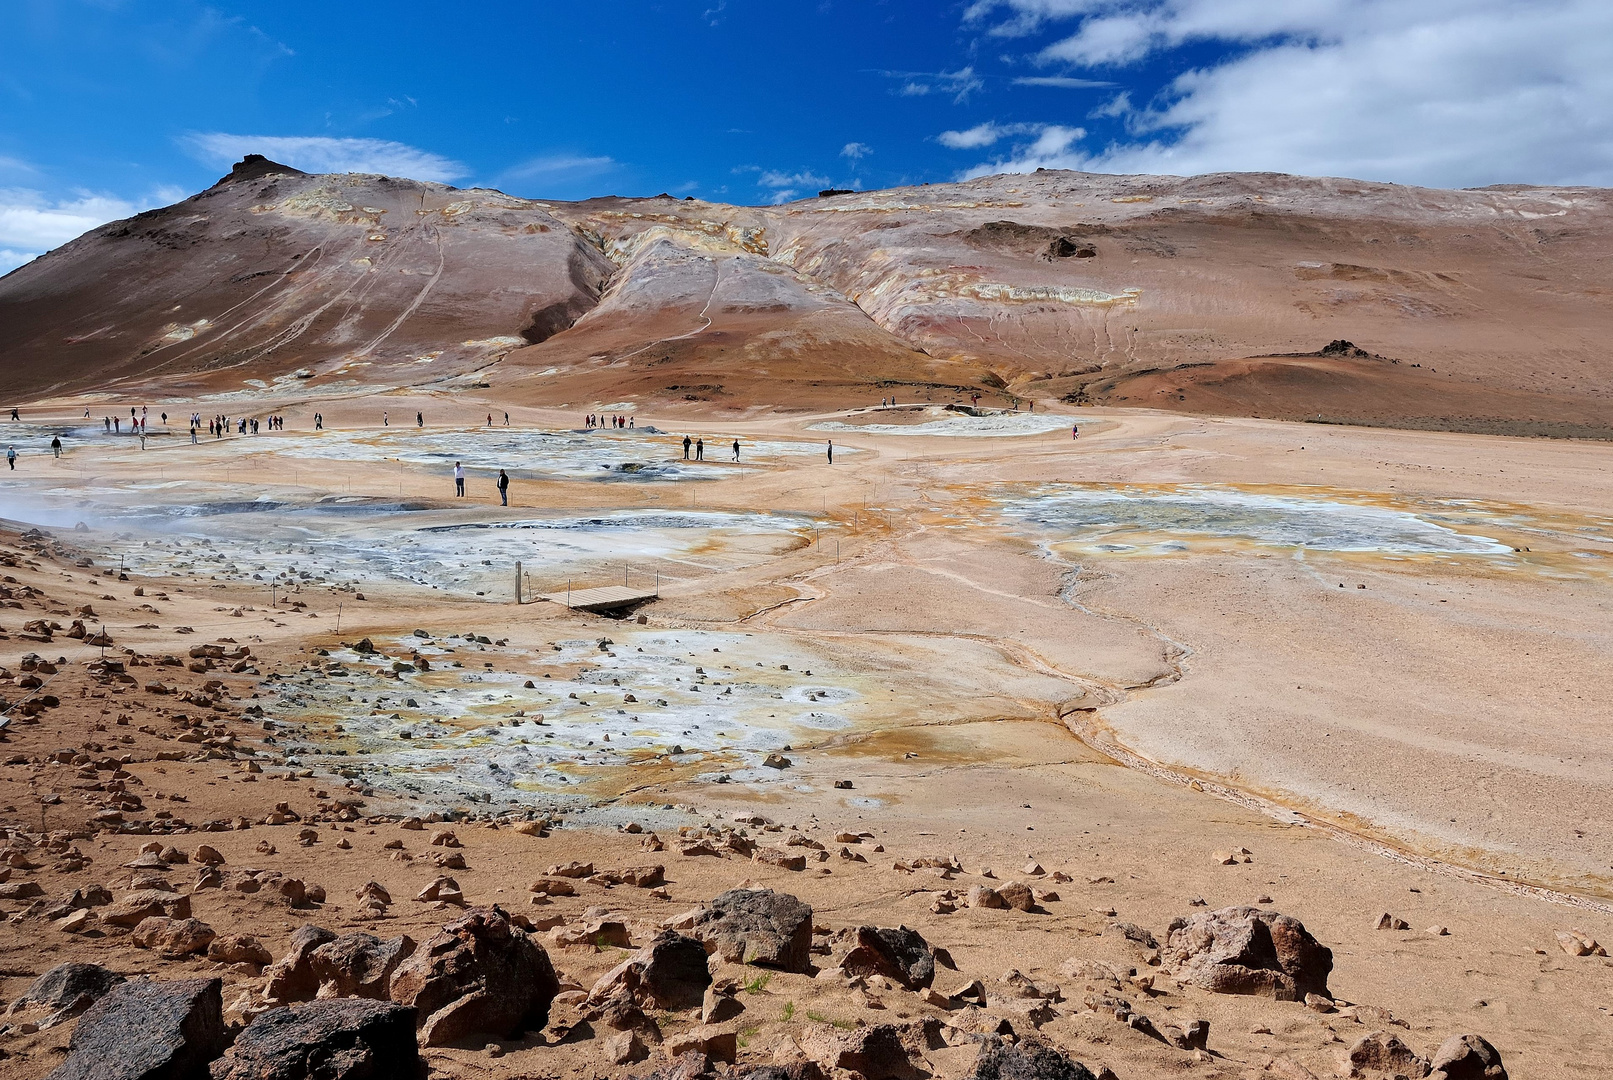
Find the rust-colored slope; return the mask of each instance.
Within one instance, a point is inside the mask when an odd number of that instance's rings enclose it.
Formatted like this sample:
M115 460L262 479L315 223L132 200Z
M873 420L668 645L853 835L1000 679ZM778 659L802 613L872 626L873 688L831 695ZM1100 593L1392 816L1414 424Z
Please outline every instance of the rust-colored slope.
M213 187L176 205L102 227L0 279L0 392L16 394L161 385L170 391L242 388L247 379L268 382L306 371L315 384L425 381L475 367L497 354L560 330L591 308L612 265L596 250L533 204L500 194L376 176L310 176L259 158L248 160Z

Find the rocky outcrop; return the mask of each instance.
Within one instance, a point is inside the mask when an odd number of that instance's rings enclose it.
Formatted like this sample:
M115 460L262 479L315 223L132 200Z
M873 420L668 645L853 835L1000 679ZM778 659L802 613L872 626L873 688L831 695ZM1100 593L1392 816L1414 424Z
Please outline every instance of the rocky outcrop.
M1318 943L1298 920L1275 912L1249 907L1231 907L1172 920L1162 958L1184 979L1212 992L1266 996L1285 1001L1302 1000L1308 992L1330 997L1326 983L1332 968L1332 951Z
M913 1080L930 1075L924 1064L923 1051L944 1045L939 1036L939 1022L931 1021L902 1025L880 1024L848 1031L829 1028L816 1030L803 1041L802 1048L811 1059L829 1070L846 1070L860 1075L866 1080Z
M82 1015L72 1036L67 1059L49 1076L49 1080L196 1080L207 1075L207 1064L220 1055L227 1044L219 979L201 979L170 982L126 982L114 987Z
M878 974L894 980L909 990L923 989L933 982L935 965L933 954L927 942L918 932L905 927L885 928L864 926L852 931L852 946L839 964L847 976L862 977Z
M216 935L212 928L195 918L175 919L152 917L144 920L136 926L130 937L131 942L138 947L153 950L166 959L179 959L192 954L206 952Z
M792 895L765 890L734 889L718 895L687 930L690 935L704 942L726 961L778 968L788 972L807 973L811 971L812 908Z
M533 938L511 923L507 914L495 907L474 909L447 925L399 965L391 977L391 999L415 1007L422 1046L447 1045L474 1034L506 1038L543 1027L560 984L547 953Z
M639 1007L673 1010L702 1007L707 987L712 983L707 955L702 942L668 929L658 935L636 953L597 980L589 995L590 1002L601 1003L614 999L628 1000Z
M1346 1066L1350 1077L1368 1080L1420 1080L1429 1074L1429 1063L1396 1036L1382 1032L1374 1032L1361 1038L1348 1049L1346 1056Z
M261 1014L241 1032L230 1051L212 1066L211 1080L414 1080L425 1077L427 1069L418 1051L414 1009L391 1002L352 999L301 1004Z

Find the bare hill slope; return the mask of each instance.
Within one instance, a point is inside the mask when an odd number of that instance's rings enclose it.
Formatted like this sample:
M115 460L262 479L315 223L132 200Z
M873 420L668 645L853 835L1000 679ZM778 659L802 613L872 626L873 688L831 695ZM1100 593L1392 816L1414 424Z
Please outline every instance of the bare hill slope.
M837 404L886 395L950 401L973 389L1047 399L1402 426L1605 437L1613 433L1613 366L1602 343L1613 330L1613 211L1607 190L1510 187L1457 192L1264 173L1181 178L1048 172L826 197L759 209L664 197L560 203L370 176L308 176L257 158L191 200L99 229L0 280L0 391L14 395L139 385L219 390L294 381L303 390L495 382L503 399L536 403L686 402L703 409Z

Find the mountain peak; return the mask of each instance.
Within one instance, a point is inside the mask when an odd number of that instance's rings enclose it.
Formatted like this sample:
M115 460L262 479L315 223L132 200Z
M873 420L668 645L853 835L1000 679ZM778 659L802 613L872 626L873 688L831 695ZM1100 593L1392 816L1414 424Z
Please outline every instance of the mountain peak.
M260 154L249 154L233 166L231 172L219 180L218 184L255 180L261 177L272 174L307 175L300 170L273 161Z

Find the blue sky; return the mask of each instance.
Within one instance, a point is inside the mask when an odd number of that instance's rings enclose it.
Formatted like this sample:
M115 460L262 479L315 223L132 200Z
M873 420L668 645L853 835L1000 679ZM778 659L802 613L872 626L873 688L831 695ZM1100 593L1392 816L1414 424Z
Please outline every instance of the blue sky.
M1613 184L1613 3L1587 0L749 0L432 3L200 3L193 0L7 0L0 4L0 272L98 223L185 196L213 182L241 154L256 150L310 171L383 171L546 198L667 192L756 205L814 194L822 187L870 188L1046 167L1135 172L1289 171L1448 186L1509 182Z

